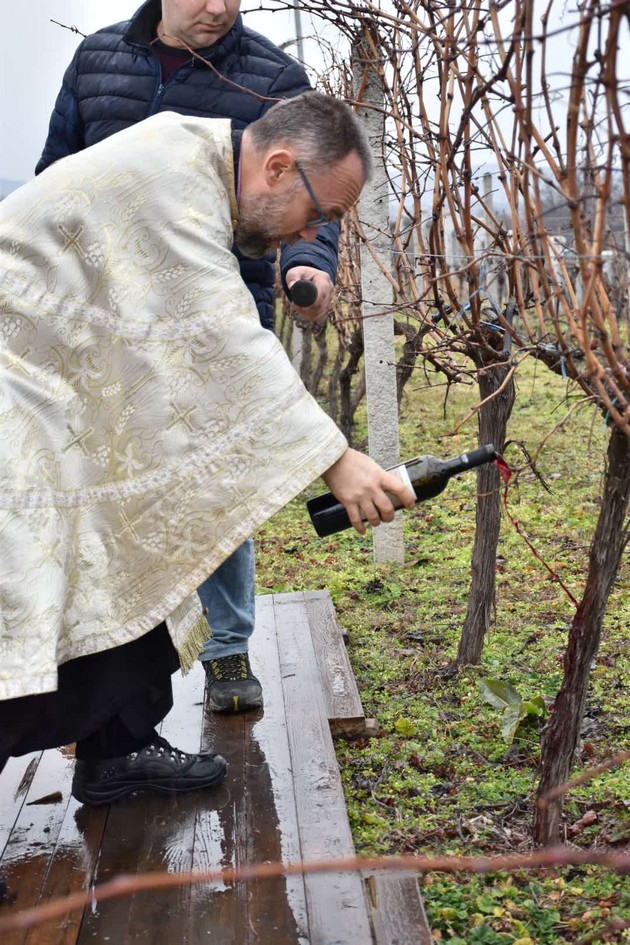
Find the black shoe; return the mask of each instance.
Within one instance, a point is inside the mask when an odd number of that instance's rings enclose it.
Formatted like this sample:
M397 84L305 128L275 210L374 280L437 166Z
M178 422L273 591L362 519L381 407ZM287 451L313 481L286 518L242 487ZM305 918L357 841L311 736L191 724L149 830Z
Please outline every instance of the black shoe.
M217 754L189 754L172 747L165 739L158 737L138 752L133 752L126 756L103 760L76 760L72 787L72 795L82 803L93 805L110 803L135 792L150 791L168 794L183 793L216 785L224 779L227 766L224 758Z
M259 680L253 675L247 654L243 653L205 661L203 665L206 673L208 686L208 704L213 711L221 713L235 713L247 711L262 707L263 703L262 689Z

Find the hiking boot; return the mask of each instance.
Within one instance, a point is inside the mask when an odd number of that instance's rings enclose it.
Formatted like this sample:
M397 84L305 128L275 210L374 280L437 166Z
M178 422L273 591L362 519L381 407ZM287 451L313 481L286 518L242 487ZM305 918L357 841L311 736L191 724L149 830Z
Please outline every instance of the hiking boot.
M248 711L262 707L263 703L262 689L259 680L253 675L247 653L242 653L202 662L207 678L208 704L213 711L220 713L235 713Z
M122 757L100 760L77 759L72 785L72 795L82 803L92 805L107 804L137 792L149 791L167 794L183 793L216 785L222 781L226 773L227 764L224 758L217 754L189 754L172 747L165 739L158 737L142 749Z

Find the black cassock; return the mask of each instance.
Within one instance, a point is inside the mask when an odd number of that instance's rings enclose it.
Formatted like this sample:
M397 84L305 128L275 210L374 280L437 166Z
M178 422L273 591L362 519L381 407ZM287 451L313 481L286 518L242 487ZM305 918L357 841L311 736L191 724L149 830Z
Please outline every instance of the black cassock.
M124 645L70 661L58 668L58 691L0 701L0 772L9 757L77 742L77 757L112 757L133 750L136 744L143 745L156 725L165 717L172 705L171 674L179 668L179 661L164 622L163 623L138 639Z

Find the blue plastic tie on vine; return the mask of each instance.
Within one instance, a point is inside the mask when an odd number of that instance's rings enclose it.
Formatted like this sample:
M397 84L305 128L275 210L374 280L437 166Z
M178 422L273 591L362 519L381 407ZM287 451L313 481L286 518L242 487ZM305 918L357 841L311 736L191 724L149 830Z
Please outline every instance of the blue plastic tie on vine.
M605 415L604 413L603 424L603 429L605 430L607 426L610 413L611 412L607 409ZM615 405L617 401L617 397L614 397L612 401L611 400L611 405L613 406Z

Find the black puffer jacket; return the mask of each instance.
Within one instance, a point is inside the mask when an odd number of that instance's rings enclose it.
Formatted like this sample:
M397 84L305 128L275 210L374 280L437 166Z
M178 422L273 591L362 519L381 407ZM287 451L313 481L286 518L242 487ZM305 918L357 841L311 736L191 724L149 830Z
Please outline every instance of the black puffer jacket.
M87 37L80 45L67 71L51 117L48 137L35 173L40 173L54 161L83 149L159 111L173 111L188 115L231 119L235 128L243 128L260 117L277 99L294 96L311 88L303 68L265 38L244 26L240 14L229 33L210 49L197 51L212 67L192 56L162 85L160 63L151 45L161 14L161 0L148 0L129 21L115 24ZM337 262L338 223L321 228L317 241L311 244L303 242L283 249L281 261L282 274L295 265L312 266L327 272L334 281ZM255 299L262 323L266 328L274 328L274 256L264 260L247 260L238 254L243 278Z

